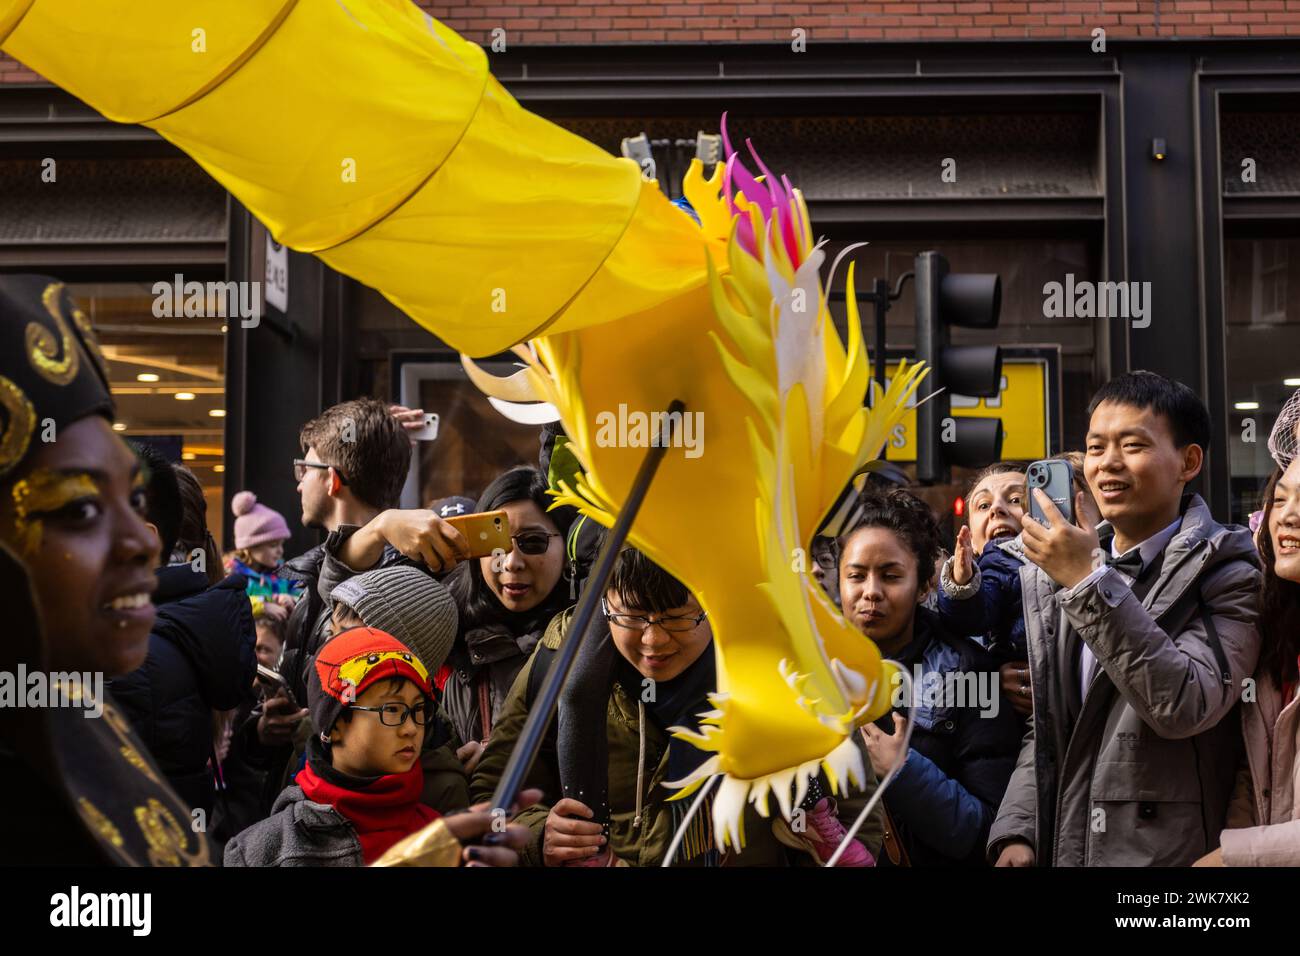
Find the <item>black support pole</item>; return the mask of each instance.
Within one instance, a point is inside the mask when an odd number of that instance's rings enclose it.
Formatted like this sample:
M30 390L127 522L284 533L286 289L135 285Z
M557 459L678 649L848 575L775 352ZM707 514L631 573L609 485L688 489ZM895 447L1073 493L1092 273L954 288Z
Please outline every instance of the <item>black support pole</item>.
M493 813L506 812L512 806L552 721L561 689L568 675L582 643L597 622L595 612L612 570L615 558L620 551L669 444L670 437L666 427L658 443L650 448L634 480L627 499L596 560L579 601L567 637L547 674L492 798ZM681 400L674 400L668 408L666 422L679 421L686 406Z

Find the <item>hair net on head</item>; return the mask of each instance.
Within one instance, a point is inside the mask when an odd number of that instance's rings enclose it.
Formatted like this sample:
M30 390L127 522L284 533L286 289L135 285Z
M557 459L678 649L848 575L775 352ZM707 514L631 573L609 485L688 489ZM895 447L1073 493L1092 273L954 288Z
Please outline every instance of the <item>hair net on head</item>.
M1284 470L1291 464L1300 449L1300 441L1297 437L1297 429L1300 425L1300 390L1297 390L1285 404L1279 413L1269 438L1268 445L1269 452L1279 467Z

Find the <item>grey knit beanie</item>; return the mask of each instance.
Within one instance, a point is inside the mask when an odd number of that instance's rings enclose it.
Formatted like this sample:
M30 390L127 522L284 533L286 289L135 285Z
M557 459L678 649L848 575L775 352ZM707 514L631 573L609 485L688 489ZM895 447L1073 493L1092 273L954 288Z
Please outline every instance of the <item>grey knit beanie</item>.
M372 570L352 577L336 586L331 593L332 602L340 602L352 608L367 626L387 632L412 649L431 674L440 668L447 658L458 630L458 612L453 598L445 587L425 572L414 567L403 565Z

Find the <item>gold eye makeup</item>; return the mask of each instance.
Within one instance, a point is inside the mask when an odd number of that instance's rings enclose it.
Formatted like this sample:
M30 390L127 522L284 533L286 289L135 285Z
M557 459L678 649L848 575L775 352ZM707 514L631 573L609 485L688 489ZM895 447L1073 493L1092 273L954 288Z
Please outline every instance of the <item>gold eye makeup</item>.
M13 529L13 542L24 556L31 557L40 549L44 531L44 517L58 512L79 499L101 495L100 483L90 474L82 472L59 472L46 469L36 469L26 478L15 483L11 492L14 504Z

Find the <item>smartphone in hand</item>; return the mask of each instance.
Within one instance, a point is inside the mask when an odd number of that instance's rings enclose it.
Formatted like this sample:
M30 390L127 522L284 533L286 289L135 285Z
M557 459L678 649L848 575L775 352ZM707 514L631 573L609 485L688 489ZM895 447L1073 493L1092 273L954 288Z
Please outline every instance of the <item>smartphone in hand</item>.
M1030 516L1044 526L1050 526L1050 522L1045 516L1034 495L1034 489L1041 488L1069 523L1075 523L1073 470L1068 460L1059 458L1036 461L1027 468L1026 477Z
M435 441L438 435L440 419L438 413L425 413L422 428L411 430L408 434L413 441Z
M470 548L470 557L475 558L491 556L498 551L509 553L513 547L507 513L502 510L443 518L443 520L457 528L465 538Z
M294 701L293 695L289 689L286 680L282 674L276 670L259 663L257 669L255 677L257 682L265 688L267 697L272 697L282 691L290 701Z

